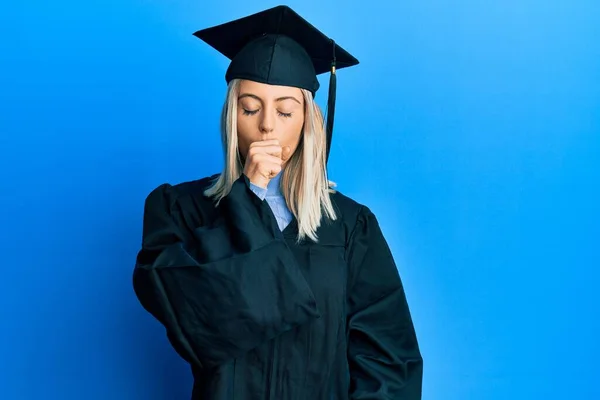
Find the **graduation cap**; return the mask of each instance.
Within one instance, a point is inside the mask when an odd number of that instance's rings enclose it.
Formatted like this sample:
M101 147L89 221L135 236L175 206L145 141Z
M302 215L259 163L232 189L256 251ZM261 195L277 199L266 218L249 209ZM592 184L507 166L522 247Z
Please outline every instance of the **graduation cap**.
M219 25L197 31L193 35L201 39L231 60L225 76L227 83L236 78L245 79L268 84L297 87L309 90L315 96L319 86L317 75L330 71L326 129L327 141L326 157L329 157L333 128L336 94L336 69L357 65L359 61L336 43L287 6L279 6Z

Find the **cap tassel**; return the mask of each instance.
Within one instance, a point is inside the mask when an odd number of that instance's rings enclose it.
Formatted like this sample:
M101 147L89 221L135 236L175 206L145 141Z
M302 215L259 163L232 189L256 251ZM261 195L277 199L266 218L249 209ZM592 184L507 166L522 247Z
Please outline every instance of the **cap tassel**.
M327 108L327 113L326 134L327 138L326 149L326 163L328 160L331 147L334 120L336 97L336 87L337 85L336 68L335 43L332 39L333 49L333 54L332 63L329 82L329 88Z

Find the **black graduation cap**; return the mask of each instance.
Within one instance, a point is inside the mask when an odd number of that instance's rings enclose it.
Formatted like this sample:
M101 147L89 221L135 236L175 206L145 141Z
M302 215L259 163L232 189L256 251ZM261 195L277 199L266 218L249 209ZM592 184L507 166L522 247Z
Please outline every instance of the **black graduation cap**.
M336 69L357 65L359 61L290 8L282 5L219 25L197 31L193 34L204 41L231 60L226 73L227 84L234 78L246 79L268 84L298 87L309 90L314 96L319 88L318 75L330 71L329 94L327 108L327 160L329 156L332 136L336 93Z

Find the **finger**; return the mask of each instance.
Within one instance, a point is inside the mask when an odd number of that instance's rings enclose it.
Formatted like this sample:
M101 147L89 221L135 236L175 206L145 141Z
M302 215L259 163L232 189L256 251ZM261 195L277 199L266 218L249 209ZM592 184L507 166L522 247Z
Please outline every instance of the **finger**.
M280 143L278 139L271 139L267 140L264 140L258 141L251 143L250 147L257 147L274 146L272 145L278 146L281 144Z
M255 157L262 154L271 155L277 157L281 157L281 151L282 153L281 147L277 146L258 146L250 149L248 153L250 157Z
M254 154L268 154L277 157L281 157L282 149L280 146L272 145L270 146L257 147L253 149Z
M279 146L270 146L264 148L266 153L271 155L275 157L281 158L282 156L282 148Z
M261 175L268 179L271 179L281 172L281 165L277 164L263 164L261 169L260 170Z
M281 165L283 161L282 161L281 157L266 153L258 153L254 155L253 159L254 163L255 163L260 166L261 164L265 166L271 165Z

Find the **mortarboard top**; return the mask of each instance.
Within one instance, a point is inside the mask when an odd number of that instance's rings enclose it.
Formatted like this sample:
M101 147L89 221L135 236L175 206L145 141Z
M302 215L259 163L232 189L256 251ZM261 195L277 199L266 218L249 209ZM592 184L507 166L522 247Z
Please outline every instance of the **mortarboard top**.
M320 86L316 75L331 71L327 112L327 159L329 155L333 128L333 119L335 107L336 70L358 64L358 60L287 6L278 6L233 21L197 31L193 34L201 39L231 60L225 76L228 83L235 78L246 79L268 84L290 86L306 89L315 95Z

